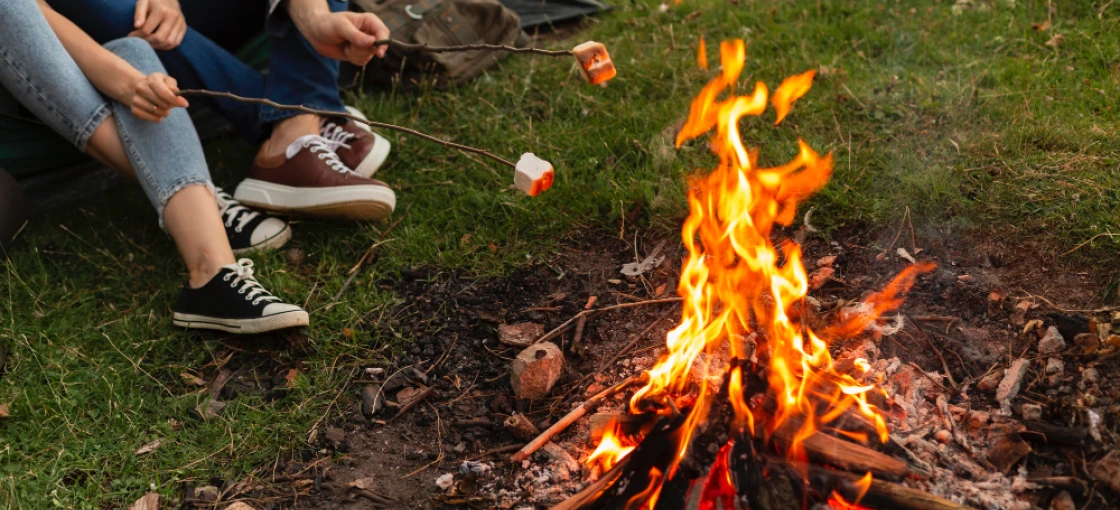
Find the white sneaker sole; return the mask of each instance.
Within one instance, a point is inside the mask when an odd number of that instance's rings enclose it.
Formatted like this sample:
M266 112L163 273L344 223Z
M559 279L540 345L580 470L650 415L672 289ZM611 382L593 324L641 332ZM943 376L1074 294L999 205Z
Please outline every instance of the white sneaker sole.
M256 334L297 327L305 327L309 325L309 317L307 312L302 310L293 310L259 318L249 319L226 319L175 312L173 316L173 325L190 329L203 329L218 330L236 334Z
M282 185L254 179L246 179L238 185L234 197L245 205L276 212L334 219L361 220L378 220L388 217L395 209L395 195L391 189L382 186L370 185L343 186L331 188L304 188Z
M363 112L356 108L352 106L346 105L344 108L348 113L354 116L368 121L368 119ZM356 123L358 127L372 134L372 131L368 124L360 123Z
M391 143L385 138L373 133L375 140L374 144L364 160L353 170L361 176L368 178L375 174L384 163L389 155L391 150Z
M288 225L283 230L276 235L256 245L245 248L232 250L234 255L245 255L270 250L279 249L292 239L292 229Z

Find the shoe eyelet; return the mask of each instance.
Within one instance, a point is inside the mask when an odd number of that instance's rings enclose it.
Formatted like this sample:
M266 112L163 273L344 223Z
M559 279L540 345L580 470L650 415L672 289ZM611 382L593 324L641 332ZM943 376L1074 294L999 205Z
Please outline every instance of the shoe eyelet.
M242 233L243 229L241 227L237 227L236 229L235 227L235 232L238 233Z

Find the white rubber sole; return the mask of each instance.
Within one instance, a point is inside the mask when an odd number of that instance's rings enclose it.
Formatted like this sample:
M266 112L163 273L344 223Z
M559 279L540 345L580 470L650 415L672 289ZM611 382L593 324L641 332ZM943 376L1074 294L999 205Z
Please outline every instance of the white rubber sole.
M218 330L236 334L254 334L298 327L305 327L309 325L309 317L307 312L302 310L295 310L253 319L224 319L198 315L175 312L173 316L173 325L190 329L203 329Z
M234 198L246 205L275 212L333 219L362 220L378 220L389 216L395 208L395 195L391 189L382 186L370 185L343 186L331 188L304 188L282 185L254 179L246 179L237 186Z
M287 225L281 232L259 244L246 248L232 250L234 255L245 255L270 250L279 249L292 239L292 229Z
M344 108L348 113L354 116L368 121L368 118L358 109L352 106L347 105ZM367 124L361 123L356 123L359 128L363 129L368 132L372 133L371 128Z
M374 144L366 158L353 170L361 176L368 178L375 174L385 162L391 151L391 143L385 138L373 133L375 140Z

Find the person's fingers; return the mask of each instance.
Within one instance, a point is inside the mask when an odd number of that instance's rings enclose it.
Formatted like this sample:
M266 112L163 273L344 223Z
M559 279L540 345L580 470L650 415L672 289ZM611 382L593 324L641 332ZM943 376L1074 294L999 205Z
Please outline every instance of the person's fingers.
M375 42L390 39L390 30L380 18L371 13L362 13L358 21L360 30L364 33L371 35ZM388 48L388 45L380 45L374 48L376 55L380 58L384 56Z
M134 116L143 120L151 122L159 122L167 115L166 110L162 110L157 106L146 99L138 96L132 101L131 110Z
M148 6L149 0L137 0L134 16L134 28L140 28L145 23L148 13Z
M179 96L176 95L172 88L163 78L170 78L157 73L151 76L152 88L155 95L158 99L157 105L163 108L170 108L175 106L178 102Z
M180 17L177 21L175 31L171 37L171 41L172 48L178 47L182 43L188 28L185 18Z
M161 110L169 111L176 103L175 99L176 97L165 85L148 78L137 91L139 97Z
M177 20L165 19L158 27L156 31L151 35L153 48L160 50L169 50L174 48L173 39L173 34L177 29Z
M156 11L148 13L146 20L141 26L137 27L138 31L145 35L145 39L154 44L153 37L152 37L156 30L161 24L165 15L165 13L159 10L154 10Z
M337 24L340 36L347 42L352 45L365 48L371 47L376 40L372 33L366 33L364 29L366 25L367 16L359 13L347 13L348 15L343 17L342 21Z
M185 108L189 107L189 102L183 97L178 95L179 91L177 84L177 80L169 76L164 75L160 75L160 79L171 95L172 98L170 102L172 106L177 107Z

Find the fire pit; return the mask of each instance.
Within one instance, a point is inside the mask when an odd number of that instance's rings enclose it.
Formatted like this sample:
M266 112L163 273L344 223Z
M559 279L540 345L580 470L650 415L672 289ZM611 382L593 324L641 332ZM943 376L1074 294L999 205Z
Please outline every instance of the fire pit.
M677 137L677 146L712 131L709 144L720 163L710 174L691 180L690 211L681 236L690 255L683 266L679 290L684 299L681 321L667 336L665 355L648 371L629 401L630 419L610 424L588 462L601 473L597 481L556 508L714 508L791 509L826 504L834 508L856 508L861 503L887 508L961 508L954 503L888 482L917 474L906 463L880 451L893 447L879 404L885 394L869 376L870 363L861 357L833 360L829 346L877 328L877 319L901 305L901 297L932 264L915 264L902 271L885 289L850 306L835 324L818 324L806 303L809 281L797 243L773 244L772 229L793 223L800 203L827 183L832 171L831 155L821 156L802 140L798 156L782 166L759 167L759 151L744 147L738 128L742 117L762 115L772 102L780 122L799 98L809 91L814 75L812 71L786 79L773 94L759 81L750 95L737 95L735 88L744 64L745 46L742 40L721 43L722 73L709 82L692 104L690 115Z

